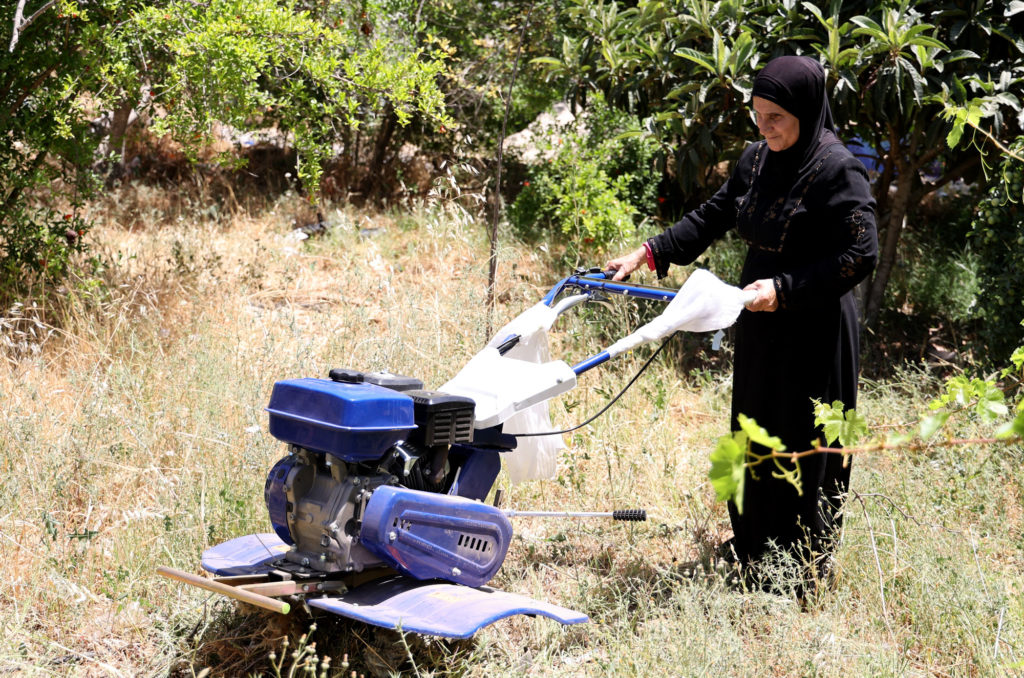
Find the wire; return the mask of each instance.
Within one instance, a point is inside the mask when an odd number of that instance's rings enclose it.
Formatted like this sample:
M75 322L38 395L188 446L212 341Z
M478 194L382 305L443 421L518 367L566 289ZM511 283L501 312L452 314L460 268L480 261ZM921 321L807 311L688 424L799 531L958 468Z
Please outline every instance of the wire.
M598 412L583 422L571 428L558 431L531 433L518 433L510 434L517 438L524 437L534 437L555 435L559 435L572 432L588 425L603 414L620 399L623 394L634 384L675 335L677 333L673 333L663 342L619 393Z

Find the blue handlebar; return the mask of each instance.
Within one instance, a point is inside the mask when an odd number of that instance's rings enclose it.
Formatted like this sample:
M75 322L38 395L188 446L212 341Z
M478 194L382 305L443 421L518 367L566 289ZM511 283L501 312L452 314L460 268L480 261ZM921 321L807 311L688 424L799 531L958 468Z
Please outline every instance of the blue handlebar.
M676 290L660 287L609 280L604 273L597 272L580 275L572 275L560 281L548 292L543 301L546 305L551 306L556 298L565 291L573 288L588 291L601 291L655 301L670 301L676 296Z
M611 356L605 351L602 352L591 357L576 364L572 369L577 376L609 360Z
M583 274L575 274L559 281L542 300L548 306L552 306L556 298L568 289L577 289L589 294L598 291L656 301L668 302L675 298L677 291L672 289L610 280L608 274L603 272L591 272ZM572 368L575 374L579 375L609 360L610 356L605 350L578 363Z

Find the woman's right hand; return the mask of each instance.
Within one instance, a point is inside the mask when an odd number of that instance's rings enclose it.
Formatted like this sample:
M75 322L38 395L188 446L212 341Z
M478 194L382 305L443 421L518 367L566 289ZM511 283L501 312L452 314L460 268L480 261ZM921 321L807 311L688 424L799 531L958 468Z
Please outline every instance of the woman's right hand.
M617 271L611 280L618 281L622 280L646 262L647 256L645 247L642 246L627 254L608 261L605 265L606 270L611 269Z

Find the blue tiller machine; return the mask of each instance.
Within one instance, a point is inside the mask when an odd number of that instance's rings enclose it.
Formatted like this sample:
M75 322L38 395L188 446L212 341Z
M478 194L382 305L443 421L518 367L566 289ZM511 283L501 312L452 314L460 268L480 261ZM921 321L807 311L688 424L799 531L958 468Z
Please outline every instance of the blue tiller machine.
M293 603L408 632L464 639L497 620L516 614L541 615L569 625L588 621L586 615L563 607L487 587L505 559L513 532L509 515L606 516L621 520L645 520L645 512L567 513L505 511L484 502L501 468L501 455L517 448L517 436L503 432L503 424L512 416L575 387L576 376L644 342L670 335L678 329L705 331L731 325L749 296L698 270L679 291L614 281L598 270L580 271L556 284L540 303L512 322L452 380L437 391L425 390L420 380L388 373L333 369L327 379L303 378L275 383L268 406L270 434L288 445L288 454L271 468L264 489L272 532L235 538L203 552L202 566L213 579L162 566L162 575L287 615ZM631 335L572 367L561 361L538 363L509 357L529 333L545 332L559 315L581 303L603 298L603 292L671 303L661 316ZM558 434L542 430L532 435Z

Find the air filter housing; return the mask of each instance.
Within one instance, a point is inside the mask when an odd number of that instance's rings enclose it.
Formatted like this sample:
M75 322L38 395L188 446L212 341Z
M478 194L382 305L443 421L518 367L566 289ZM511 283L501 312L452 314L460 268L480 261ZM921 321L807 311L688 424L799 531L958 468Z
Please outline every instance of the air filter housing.
M475 403L470 398L426 390L406 390L403 394L412 399L414 404L414 414L417 430L408 439L429 447L472 442Z

